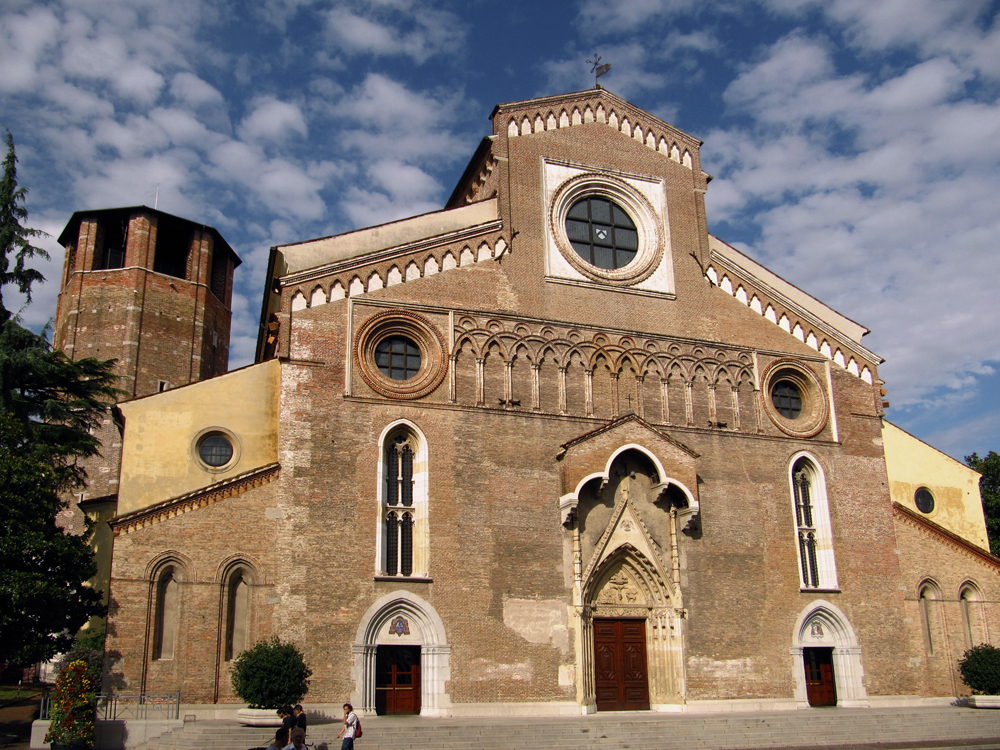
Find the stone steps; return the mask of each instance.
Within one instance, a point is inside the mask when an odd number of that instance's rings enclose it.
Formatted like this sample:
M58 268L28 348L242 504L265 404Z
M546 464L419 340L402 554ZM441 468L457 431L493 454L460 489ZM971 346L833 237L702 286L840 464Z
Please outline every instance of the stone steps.
M538 717L423 719L416 717L369 717L362 719L365 734L357 743L358 750L506 750L510 748L569 750L596 748L603 750L690 750L746 750L764 748L825 748L893 743L960 743L979 748L990 746L1000 748L1000 711L945 707L893 709L822 709L760 713L680 714L632 713L574 717ZM213 750L241 750L268 745L275 729L242 727L229 722L193 722L133 750L188 750L192 747L209 747ZM320 724L309 727L308 741L317 750L338 750L340 744L335 739L341 724Z

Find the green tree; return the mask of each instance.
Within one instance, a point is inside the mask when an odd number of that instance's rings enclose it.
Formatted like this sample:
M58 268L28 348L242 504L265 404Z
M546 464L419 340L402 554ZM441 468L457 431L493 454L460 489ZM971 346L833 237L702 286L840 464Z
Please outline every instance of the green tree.
M965 457L966 464L971 468L981 473L980 488L991 552L995 555L1000 555L1000 454L991 450L985 457L981 458L975 453Z
M91 432L106 414L109 403L118 395L112 373L113 361L71 360L51 347L44 337L25 329L3 303L2 288L12 284L30 300L32 284L44 280L40 272L25 265L31 257L47 257L46 253L29 242L43 233L26 227L25 188L17 187L14 141L8 130L4 171L0 184L0 509L0 662L27 664L48 658L72 645L76 632L92 616L104 613L100 594L84 584L96 571L93 555L84 538L64 534L56 524L56 515L67 506L66 493L84 483L87 475L77 459L99 454L100 444Z
M16 158L12 134L6 130L7 153L3 165L3 175L0 179L0 316L0 323L5 323L12 317L3 304L2 286L13 284L31 301L31 284L45 280L40 272L25 266L26 259L36 256L48 259L48 252L30 244L30 238L45 236L43 232L23 226L22 222L26 221L28 213L23 203L27 194L27 188L17 186L16 169Z

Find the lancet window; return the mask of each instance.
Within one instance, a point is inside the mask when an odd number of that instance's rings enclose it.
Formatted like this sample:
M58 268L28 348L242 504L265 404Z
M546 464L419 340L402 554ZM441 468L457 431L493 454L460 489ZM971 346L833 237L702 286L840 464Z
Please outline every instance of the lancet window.
M421 455L421 442L412 430L402 429L391 434L383 446L381 565L382 574L388 576L401 576L426 575L426 457Z
M801 587L805 589L827 589L836 588L836 574L825 484L817 465L807 457L800 457L792 464L791 479L796 529L796 538Z

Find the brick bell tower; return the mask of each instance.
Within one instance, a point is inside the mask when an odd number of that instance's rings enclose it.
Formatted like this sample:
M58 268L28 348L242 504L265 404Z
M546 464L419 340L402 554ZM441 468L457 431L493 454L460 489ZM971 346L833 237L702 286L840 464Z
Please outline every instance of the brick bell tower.
M57 240L66 249L52 345L74 360L89 357L118 360L115 370L124 400L145 396L225 373L228 369L233 275L241 260L216 229L143 206L75 212ZM103 454L85 462L89 484L58 520L71 534L83 531L83 512L98 521L107 521L116 514L122 440L121 431L109 411L99 431ZM95 585L107 591L111 545L110 527L100 522L92 539L100 569Z

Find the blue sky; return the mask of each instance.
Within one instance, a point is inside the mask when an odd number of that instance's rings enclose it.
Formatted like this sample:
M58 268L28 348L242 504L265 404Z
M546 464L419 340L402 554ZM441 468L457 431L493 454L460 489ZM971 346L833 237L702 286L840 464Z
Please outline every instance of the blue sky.
M1000 448L1000 251L1000 0L580 0L573 2L386 0L347 1L269 0L248 4L205 0L55 0L48 2L5 1L0 9L0 122L14 133L32 224L56 237L74 210L152 203L159 189L159 209L216 226L245 261L237 274L231 367L251 361L268 248L274 244L332 234L442 207L479 139L488 133L493 104L592 87L587 59L597 50L613 66L602 85L704 141L701 163L715 178L707 195L710 230L871 330L864 343L887 360L880 371L889 391L889 419L954 456ZM57 288L45 283L21 314L36 329L54 316ZM39 266L50 279L59 278L61 251L51 238L43 243L54 259Z

